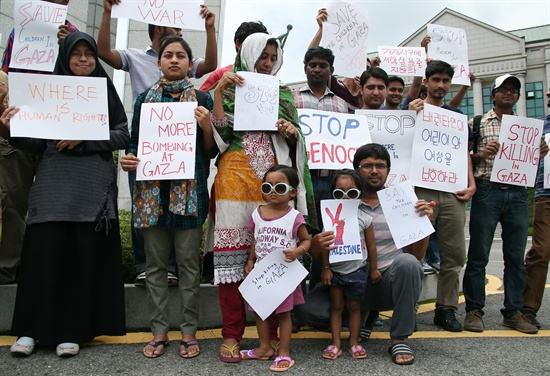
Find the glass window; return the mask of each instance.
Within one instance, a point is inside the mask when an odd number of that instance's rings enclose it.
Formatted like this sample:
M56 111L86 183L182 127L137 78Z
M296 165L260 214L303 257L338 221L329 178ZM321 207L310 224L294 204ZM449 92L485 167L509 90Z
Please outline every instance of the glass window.
M527 116L530 117L536 118L540 117L544 115L544 107L545 105L543 87L543 82L542 81L538 82L525 83L526 92L529 91L534 95L529 96L525 98L526 100Z

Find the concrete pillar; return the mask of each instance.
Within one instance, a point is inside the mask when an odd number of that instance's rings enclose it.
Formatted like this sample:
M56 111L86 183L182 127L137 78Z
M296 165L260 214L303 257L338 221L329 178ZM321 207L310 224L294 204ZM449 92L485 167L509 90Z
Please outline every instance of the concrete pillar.
M474 115L481 115L484 113L483 104L483 80L479 78L476 78L473 84L473 88L474 110Z
M520 81L521 84L520 97L516 105L517 113L517 115L525 117L527 116L526 107L526 101L525 80L525 73L521 73L516 75L516 76Z
M549 89L550 91L550 48L546 48L548 49L545 49L545 80L544 84L545 94ZM550 113L550 108L546 106L545 112L546 114Z

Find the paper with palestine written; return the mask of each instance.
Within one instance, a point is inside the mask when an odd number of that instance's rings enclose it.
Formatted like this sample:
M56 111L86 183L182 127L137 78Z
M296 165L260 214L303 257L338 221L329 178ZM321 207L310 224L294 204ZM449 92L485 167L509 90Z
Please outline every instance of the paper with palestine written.
M360 200L340 200L333 199L329 200L321 200L321 208L324 231L334 230L335 242L332 244L338 247L329 253L329 264L353 260L359 260L363 259L361 240L359 232L358 211Z
M297 260L290 262L286 262L284 254L281 250L276 250L269 254L256 264L250 273L240 285L239 290L246 301L263 320L266 320L285 299L291 294L307 275L308 273L302 264Z

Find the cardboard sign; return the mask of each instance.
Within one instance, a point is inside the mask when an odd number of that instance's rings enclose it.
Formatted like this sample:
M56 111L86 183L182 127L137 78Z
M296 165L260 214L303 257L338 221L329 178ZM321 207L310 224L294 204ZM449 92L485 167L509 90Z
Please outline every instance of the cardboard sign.
M410 172L409 179L412 185L445 192L456 192L468 187L468 127L466 115L431 105L425 103L424 110L419 112L416 120Z
M234 125L234 130L277 131L276 123L278 119L279 101L279 79L275 76L257 73L240 71L236 73L243 77L245 81L243 86L236 86L235 96Z
M544 159L543 174L544 180L543 185L544 189L550 189L550 152ZM550 146L550 133L549 133L545 135L545 139L546 143Z
M57 140L106 140L110 139L109 126L106 78L75 76L66 76L27 74L11 72L9 76L9 90L10 104L20 107L19 112L11 119L10 132L12 137L27 137Z
M299 123L306 140L307 151L309 167L312 169L332 169L353 168L353 159L356 149L364 144L371 142L371 138L368 128L367 120L364 116L309 109L298 109Z
M393 75L404 76L424 76L426 65L426 55L424 47L402 47L380 46L378 48L379 57L381 61L380 66L389 76Z
M416 112L407 110L356 110L355 113L366 116L372 141L381 144L388 150L391 160L391 168L388 174L385 186L388 187L407 180L409 176L416 117Z
M275 310L296 288L307 275L308 273L299 261L288 262L284 261L285 257L282 251L273 251L255 265L253 269L250 273L240 285L239 290L246 301L263 320L266 320Z
M55 4L50 2L42 1L18 1L15 2L14 11L14 39L10 64L9 68L15 68L31 70L52 72L54 68L58 53L59 48L57 34L60 25L64 25L66 18L67 10L67 6Z
M321 208L324 231L334 230L336 249L329 252L329 264L353 260L361 260L363 259L358 220L358 209L360 202L359 200L321 200Z
M426 216L419 216L415 211L414 206L418 199L410 182L406 181L392 187L381 190L377 192L382 209L390 230L392 237L397 248L403 248L424 238L435 231L428 217Z
M359 76L366 70L367 58L367 38L369 28L367 14L366 10L359 8L356 3L337 2L327 7L327 12L328 16L327 21L323 23L323 29L321 45L332 50L335 56L334 67L334 73L351 78Z
M543 128L543 120L517 116L507 115L503 115L499 138L500 147L495 157L494 163L490 180L499 183L533 187L535 183L538 166L539 162L541 137Z
M112 5L111 18L130 18L142 22L155 25L190 30L205 30L204 19L200 16L201 4L205 3L201 0L186 0L185 2L173 0L125 0L120 3Z
M470 86L469 72L468 53L467 40L465 30L446 26L431 24L427 24L427 34L432 38L428 46L428 57L434 60L442 60L454 67L455 72L452 81L453 84L457 84Z
M143 103L141 108L139 138L137 157L141 159L137 169L136 180L159 180L194 179L195 169L195 156L197 125L194 116L194 110L197 106L197 102L169 102L167 103Z

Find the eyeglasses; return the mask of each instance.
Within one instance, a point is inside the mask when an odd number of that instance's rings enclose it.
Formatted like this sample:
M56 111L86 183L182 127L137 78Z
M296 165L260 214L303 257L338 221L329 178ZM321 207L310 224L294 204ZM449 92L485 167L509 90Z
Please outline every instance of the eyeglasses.
M274 186L267 182L264 182L261 186L261 190L263 194L267 195L272 193L273 192L274 192L278 195L284 195L288 193L290 191L296 189L289 185L281 182L274 185Z
M337 189L333 190L333 198L336 199L342 199L346 198L351 199L357 199L360 197L361 193L362 192L358 189L356 188L352 188L344 192L343 190L339 189Z
M495 92L499 92L504 94L508 92L513 93L511 94L516 94L520 91L519 90L518 88L506 87L500 87L496 89L495 88Z
M369 171L373 169L374 167L378 170L384 170L388 168L388 167L386 164L382 163L375 163L377 164L370 163L366 163L362 165L357 166L360 168L364 170Z

